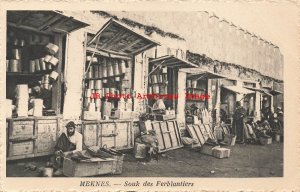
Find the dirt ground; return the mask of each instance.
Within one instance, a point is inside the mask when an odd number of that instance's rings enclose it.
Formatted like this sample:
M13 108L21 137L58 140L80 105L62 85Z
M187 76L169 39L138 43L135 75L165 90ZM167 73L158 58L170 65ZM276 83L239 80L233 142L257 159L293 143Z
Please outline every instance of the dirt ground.
M283 143L274 143L269 145L238 144L229 147L231 150L231 154L230 158L223 159L219 159L206 155L200 153L193 149L183 148L169 151L160 156L159 161L152 161L149 163L140 162L135 159L132 153L128 152L125 157L123 167L123 173L120 175L114 175L112 177L234 177L238 178L245 177L283 177ZM7 177L35 177L39 175L39 171L24 170L24 168L27 163L31 163L39 167L44 166L49 159L49 156L31 159L26 159L7 162ZM106 176L111 177L112 175L107 175Z

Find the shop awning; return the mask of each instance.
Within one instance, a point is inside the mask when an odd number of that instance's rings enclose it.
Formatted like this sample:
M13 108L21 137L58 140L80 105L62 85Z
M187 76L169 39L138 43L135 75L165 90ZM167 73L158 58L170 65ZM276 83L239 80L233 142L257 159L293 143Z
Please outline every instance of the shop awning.
M244 88L255 91L262 93L260 94L265 94L271 96L272 96L272 95L263 89L256 88L250 87L244 87Z
M241 94L250 94L255 93L254 91L247 89L243 87L237 86L221 86L224 88L230 91Z
M198 79L211 79L226 78L225 76L219 75L219 74L207 71L201 71L201 72L197 70L197 73L194 73L187 75L187 79L193 79L191 80Z
M192 63L182 59L178 58L173 55L166 55L168 56L158 57L160 58L151 59L149 60L150 64L154 64L159 65L163 67L176 68L197 68L198 66Z
M86 23L78 20L70 16L68 16L58 11L7 11L7 19L8 25L41 32L50 33L48 32L63 33L68 33L81 28L88 26L89 24Z
M147 37L137 33L132 30L126 26L118 22L113 19L110 19L96 34L87 44L88 47L93 48L97 50L113 54L121 55L126 56L133 56L160 44L152 40Z
M283 92L276 90L271 90L270 93L274 96L278 95L283 94Z
M263 88L265 91L266 92L272 95L272 96L276 96L284 93L278 90L274 90L270 87L263 87Z

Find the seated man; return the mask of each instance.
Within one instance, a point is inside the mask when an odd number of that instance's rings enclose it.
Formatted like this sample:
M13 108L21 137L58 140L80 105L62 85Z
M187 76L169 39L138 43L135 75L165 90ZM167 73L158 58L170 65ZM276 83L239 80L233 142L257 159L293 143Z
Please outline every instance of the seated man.
M55 146L55 168L59 169L58 170L59 171L55 172L55 175L59 175L63 172L60 169L62 166L63 161L63 157L68 156L72 154L77 151L82 151L82 134L76 131L75 130L76 125L75 124L73 121L71 121L67 123L66 128L66 132L63 132L59 138L56 145Z

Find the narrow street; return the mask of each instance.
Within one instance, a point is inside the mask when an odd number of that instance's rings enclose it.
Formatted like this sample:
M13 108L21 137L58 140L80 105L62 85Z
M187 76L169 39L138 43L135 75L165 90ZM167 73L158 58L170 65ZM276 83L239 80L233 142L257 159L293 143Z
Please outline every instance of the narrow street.
M230 158L224 159L219 159L206 155L200 153L192 149L183 148L167 152L161 155L158 162L152 161L149 163L138 162L130 152L126 153L123 166L123 173L120 175L113 175L113 177L235 177L239 178L246 177L283 177L283 143L275 143L268 145L237 144L234 146L230 146L231 152ZM24 171L26 163L31 163L37 166L38 168L44 166L49 157L50 156L41 157L41 158L12 161L7 164L7 176L16 177L34 177L39 176L39 171ZM111 175L107 175L107 177L111 177Z

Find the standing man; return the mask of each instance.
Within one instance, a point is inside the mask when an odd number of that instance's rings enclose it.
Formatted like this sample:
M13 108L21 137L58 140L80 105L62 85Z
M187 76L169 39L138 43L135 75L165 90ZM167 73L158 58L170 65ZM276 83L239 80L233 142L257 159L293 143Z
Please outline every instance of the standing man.
M241 105L240 101L237 101L236 104L236 109L234 113L233 120L233 126L232 124L233 130L233 134L235 134L237 136L236 141L239 143L244 144L244 122L246 111Z

